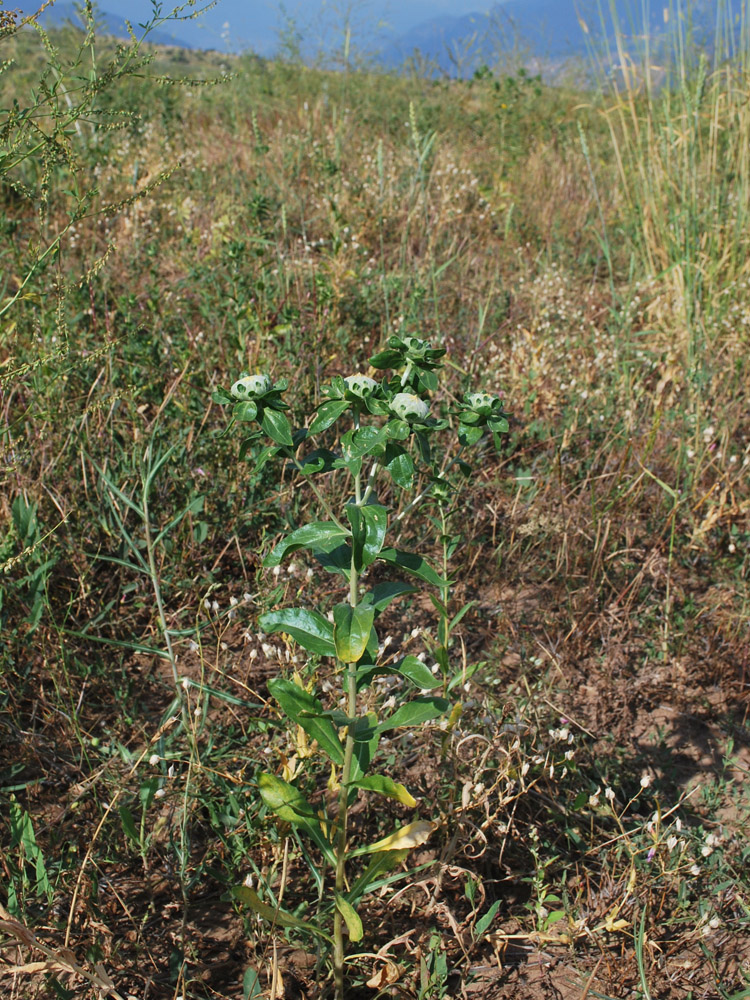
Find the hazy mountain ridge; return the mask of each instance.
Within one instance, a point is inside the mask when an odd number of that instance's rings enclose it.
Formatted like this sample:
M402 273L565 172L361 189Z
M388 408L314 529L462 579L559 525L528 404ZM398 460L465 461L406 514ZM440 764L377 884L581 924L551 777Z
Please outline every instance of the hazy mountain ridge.
M45 27L59 27L68 23L79 26L83 23L74 3L59 0L39 16L39 22ZM102 33L111 35L117 38L128 38L127 19L96 7L96 23L101 26ZM151 44L176 46L182 48L195 48L189 43L176 37L163 28L149 32L147 39ZM28 3L19 6L24 15L37 12L38 4L29 5ZM141 34L138 27L139 18L132 18L131 23L137 37Z
M442 71L469 73L483 62L490 65L500 57L514 51L532 61L556 63L564 59L586 56L592 46L599 46L614 37L614 23L609 11L595 0L564 4L556 0L509 0L484 13L480 11L453 17L436 17L422 23L396 38L389 39L378 54L379 61L390 68L400 65L418 50L420 55ZM693 0L690 17L694 37L710 49L716 21L716 0ZM633 14L633 4L628 0L615 0L615 19L632 48L637 48L646 28ZM665 16L662 5L650 11L648 29L655 51L674 27ZM739 18L742 0L730 0L731 17Z

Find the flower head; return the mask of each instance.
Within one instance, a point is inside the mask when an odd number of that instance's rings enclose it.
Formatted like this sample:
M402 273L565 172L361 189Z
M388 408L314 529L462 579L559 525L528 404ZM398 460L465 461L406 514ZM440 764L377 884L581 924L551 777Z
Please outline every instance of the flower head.
M378 383L370 377L360 373L357 373L344 378L344 382L348 391L354 395L362 398L372 395L378 387Z
M234 397L241 400L248 399L264 395L272 388L273 384L271 378L266 374L259 373L242 377L233 384L230 391Z
M414 394L408 393L397 393L392 399L390 404L392 412L397 416L404 420L410 421L417 420L423 420L429 415L429 408L427 403Z

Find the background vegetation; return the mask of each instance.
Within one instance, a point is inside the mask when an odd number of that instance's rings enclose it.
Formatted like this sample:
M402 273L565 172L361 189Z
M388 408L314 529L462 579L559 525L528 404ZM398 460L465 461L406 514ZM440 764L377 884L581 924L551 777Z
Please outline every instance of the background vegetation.
M263 572L260 561L280 532L300 522L310 498L303 483L243 460L210 393L245 368L289 378L298 419L317 401L321 381L360 369L391 333L416 334L448 347L450 399L472 378L503 394L513 421L504 453L483 455L455 516L458 599L475 601L455 632L467 667L461 719L451 733L427 726L410 745L394 737L391 767L439 829L411 859L414 877L370 901L362 961L351 970L353 996L749 997L747 740L750 496L748 209L750 182L746 49L735 35L702 61L680 53L657 76L637 65L594 93L547 87L529 74L482 73L469 82L307 69L304 65L115 43L66 29L46 36L2 16L0 429L0 692L3 984L9 996L231 997L323 995L325 974L294 933L261 924L233 903L228 890L249 878L270 903L304 907L298 842L262 808L253 782L257 771L289 768L301 748L267 700L266 679L294 669L326 690L325 668L256 629L257 615L297 593L325 600L326 579L300 558L291 572ZM406 604L389 621L394 651L423 652L428 609ZM390 829L385 815L368 818L371 838ZM424 526L405 515L403 536L419 538Z

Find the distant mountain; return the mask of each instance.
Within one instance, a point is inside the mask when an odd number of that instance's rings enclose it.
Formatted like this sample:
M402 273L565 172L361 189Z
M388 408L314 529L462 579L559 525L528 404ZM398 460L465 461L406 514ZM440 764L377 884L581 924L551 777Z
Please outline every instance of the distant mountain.
M490 66L510 53L516 53L520 62L538 65L555 65L567 59L585 56L593 47L599 50L614 38L614 26L608 3L597 0L510 0L504 3L496 3L489 12L476 12L454 17L434 17L398 36L392 36L381 46L377 59L388 68L398 67L418 51L421 57L442 73L470 75L483 63ZM649 23L645 26L637 12L641 5L630 0L615 0L615 18L631 50L637 49L648 31L652 51L656 53L674 27L664 13L668 3L650 5ZM693 39L710 49L713 41L717 9L716 0L694 0L689 10ZM729 0L730 19L739 20L743 0Z
M59 0L40 14L39 22L45 27L59 27L69 23L79 26L83 23L74 3ZM101 33L124 39L129 37L125 18L96 8L96 23L101 26ZM174 46L182 48L194 48L190 44L175 37L163 29L149 32L146 40L153 44ZM20 9L24 15L34 13L39 7L39 3L29 4L28 2L20 5ZM140 18L133 18L132 26L138 37L139 33L137 22Z

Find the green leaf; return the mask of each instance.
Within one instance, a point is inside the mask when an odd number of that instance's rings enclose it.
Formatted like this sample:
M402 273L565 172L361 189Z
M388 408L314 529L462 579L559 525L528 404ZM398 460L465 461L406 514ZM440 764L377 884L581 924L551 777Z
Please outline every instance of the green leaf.
M289 421L285 414L273 409L266 407L263 411L260 422L262 427L266 434L279 444L289 447L293 446L291 426Z
M133 816L130 810L127 806L119 806L119 812L123 829L129 839L138 847L140 847L140 838L134 820Z
M310 434L315 434L327 429L352 405L347 400L331 400L324 403L319 407L316 415L310 424L308 430Z
M316 449L306 455L300 460L299 467L300 473L304 475L312 475L330 471L334 468L334 464L336 457L334 453L327 449Z
M351 902L355 902L375 884L381 875L391 870L406 859L408 852L408 848L397 851L387 851L374 854L367 867L354 884L346 896Z
M372 356L369 360L371 366L380 370L401 367L404 362L403 352L396 349L387 349Z
M338 542L342 539L350 536L349 532L343 527L332 522L311 522L293 531L278 543L262 562L265 567L273 567L279 565L287 555L304 548L308 548L314 551L330 548L329 542Z
M442 716L448 711L450 704L447 700L431 696L427 696L415 699L401 706L384 722L377 726L378 735L400 727L413 727Z
M388 438L395 440L405 440L410 436L411 430L410 426L407 421L398 418L394 418L389 421L385 428Z
M319 935L327 940L331 940L329 936L315 925L299 919L286 911L263 902L253 889L244 885L232 887L231 892L232 897L243 903L249 905L252 910L272 925L295 928Z
M394 548L383 548L378 557L392 565L398 566L428 583L438 587L445 587L449 581L445 580L419 555Z
M315 739L331 760L341 766L344 762L344 752L337 733L330 719L325 715L323 705L311 694L287 678L275 677L268 682L268 690L287 716L304 730L311 738Z
M258 411L256 403L250 400L236 402L233 412L233 416L240 421L252 421L256 419Z
M334 644L333 626L329 621L316 611L300 608L291 608L266 613L260 616L258 623L261 630L267 632L286 632L308 651L323 656L336 656L336 648Z
M347 504L345 510L352 527L353 548L355 557L355 569L359 570L372 564L378 556L383 544L387 528L387 512L385 508L376 504L361 506L353 504Z
M438 388L438 380L437 375L433 372L428 370L420 369L418 373L418 378L423 390L429 392L435 392Z
M412 487L415 471L415 466L410 454L399 445L390 444L386 452L385 461L385 466L395 483L401 488L408 489Z
M214 391L211 396L212 401L220 405L226 405L235 402L235 399L230 392L222 387L217 387Z
M351 525L352 548L354 569L357 573L363 569L364 547L366 536L366 525L362 516L361 507L355 504L346 504L346 511L347 517Z
M470 447L477 443L482 437L484 432L484 428L480 426L460 426L458 434L458 438L461 445Z
M333 635L336 654L341 661L347 663L355 663L361 658L367 647L374 618L374 611L372 607L361 604L355 607L343 603L335 606L333 611L334 617Z
M344 435L341 441L342 449L345 459L350 460L368 455L377 456L384 453L387 436L384 428L379 428L373 425L367 425Z
M490 418L487 422L488 427L495 433L508 433L509 429L509 423L507 419L503 418Z
M351 731L354 741L354 752L352 767L351 781L356 781L366 773L376 753L380 737L377 731L377 717L373 712L357 720Z
M372 791L385 797L393 799L411 808L417 807L416 801L403 784L398 783L389 777L381 775L373 775L350 782L349 787L359 789Z
M375 561L382 548L387 529L387 512L385 507L375 504L371 504L360 508L366 525L366 537L363 554L363 564L366 568Z
M356 943L362 939L363 935L363 927L361 919L352 905L339 893L335 891L335 903L346 924L350 940Z
M274 775L263 773L258 776L258 785L261 797L266 805L270 809L283 821L305 830L323 852L327 860L335 866L336 860L332 847L323 833L317 816L303 795L297 788Z
M421 689L432 689L442 684L442 678L434 676L430 669L414 655L408 655L393 665L392 669L409 680Z
M261 986L258 971L251 967L247 967L243 976L243 1000L254 1000L263 996L263 990Z
M491 905L489 909L477 922L474 929L474 934L476 938L480 937L488 930L494 919L501 904L502 900L497 900Z
M376 615L383 611L393 600L400 596L416 592L417 588L410 584L399 581L379 583L373 587L371 591L364 595L362 603L366 603L374 608Z

